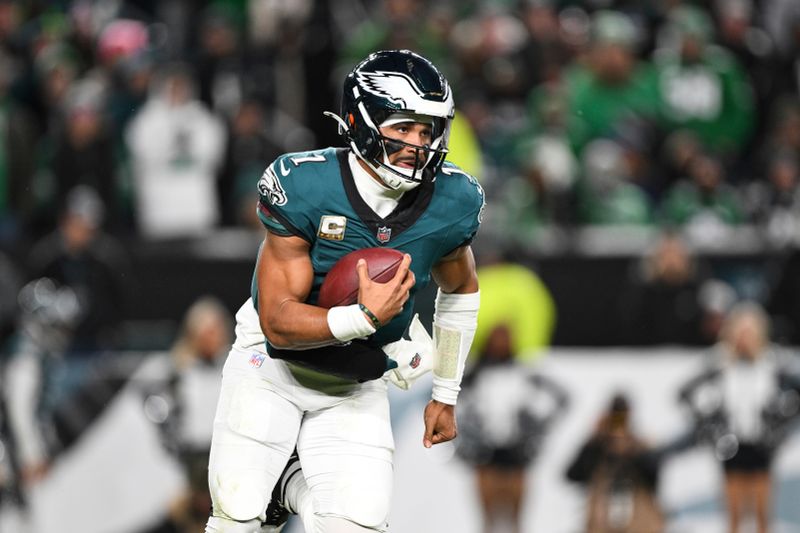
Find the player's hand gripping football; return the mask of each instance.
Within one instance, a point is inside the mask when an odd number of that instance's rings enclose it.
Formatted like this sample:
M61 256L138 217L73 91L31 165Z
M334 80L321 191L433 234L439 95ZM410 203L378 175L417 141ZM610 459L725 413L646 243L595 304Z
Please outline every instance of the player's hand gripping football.
M409 268L411 261L410 254L405 254L394 277L386 283L374 282L369 275L366 260L360 259L356 266L359 279L359 289L358 302L362 304L376 316L381 325L385 325L395 316L400 313L409 297L409 292L415 282L415 276Z
M457 436L457 430L455 412L454 406L430 399L424 411L424 417L425 431L423 439L423 444L426 448L430 448L433 444L438 444L452 440Z

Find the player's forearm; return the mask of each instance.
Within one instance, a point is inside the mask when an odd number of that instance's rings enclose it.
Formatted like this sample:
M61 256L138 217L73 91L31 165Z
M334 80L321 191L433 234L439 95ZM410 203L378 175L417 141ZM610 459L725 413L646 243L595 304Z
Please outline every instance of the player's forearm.
M434 349L437 356L433 371L433 380L432 399L452 406L456 403L467 357L475 334L480 299L479 292L464 294L448 294L440 290L436 300L434 318Z
M345 342L371 335L376 329L357 305L335 307L327 309L294 301L285 301L276 306L265 305L259 314L261 318L261 328L270 344L276 347L289 350L301 350Z
M327 318L328 310L318 307L299 302L288 301L275 305L268 303L262 306L259 313L261 329L270 344L275 347L289 350L306 349L332 344L339 342L333 335L328 325Z

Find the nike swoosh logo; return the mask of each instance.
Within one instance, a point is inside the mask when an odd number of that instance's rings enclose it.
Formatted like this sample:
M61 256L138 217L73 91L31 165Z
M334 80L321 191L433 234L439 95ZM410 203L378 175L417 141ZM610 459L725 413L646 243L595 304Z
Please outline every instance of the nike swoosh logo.
M287 169L284 164L284 160L280 160L280 169L281 175L285 177L286 176L289 174L290 170L291 169Z

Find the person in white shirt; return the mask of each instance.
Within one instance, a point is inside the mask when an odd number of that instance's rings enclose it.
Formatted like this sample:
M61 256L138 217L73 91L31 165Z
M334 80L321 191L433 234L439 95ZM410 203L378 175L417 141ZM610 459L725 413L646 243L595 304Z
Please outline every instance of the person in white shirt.
M191 237L202 235L217 224L220 218L216 176L224 154L225 130L222 121L194 97L194 84L191 74L181 67L167 67L159 80L155 84L147 101L125 131L125 141L130 152L135 196L135 213L140 232L145 237L154 239Z

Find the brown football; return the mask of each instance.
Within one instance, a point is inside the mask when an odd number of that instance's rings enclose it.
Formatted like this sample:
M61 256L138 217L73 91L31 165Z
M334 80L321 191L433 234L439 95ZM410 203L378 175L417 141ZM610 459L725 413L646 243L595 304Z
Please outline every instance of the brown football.
M374 281L384 283L393 278L403 258L404 254L396 249L374 247L357 250L347 254L338 260L327 274L321 286L317 305L321 307L330 308L335 306L350 305L357 302L359 287L358 274L356 268L357 261L363 258L367 264L369 277Z

